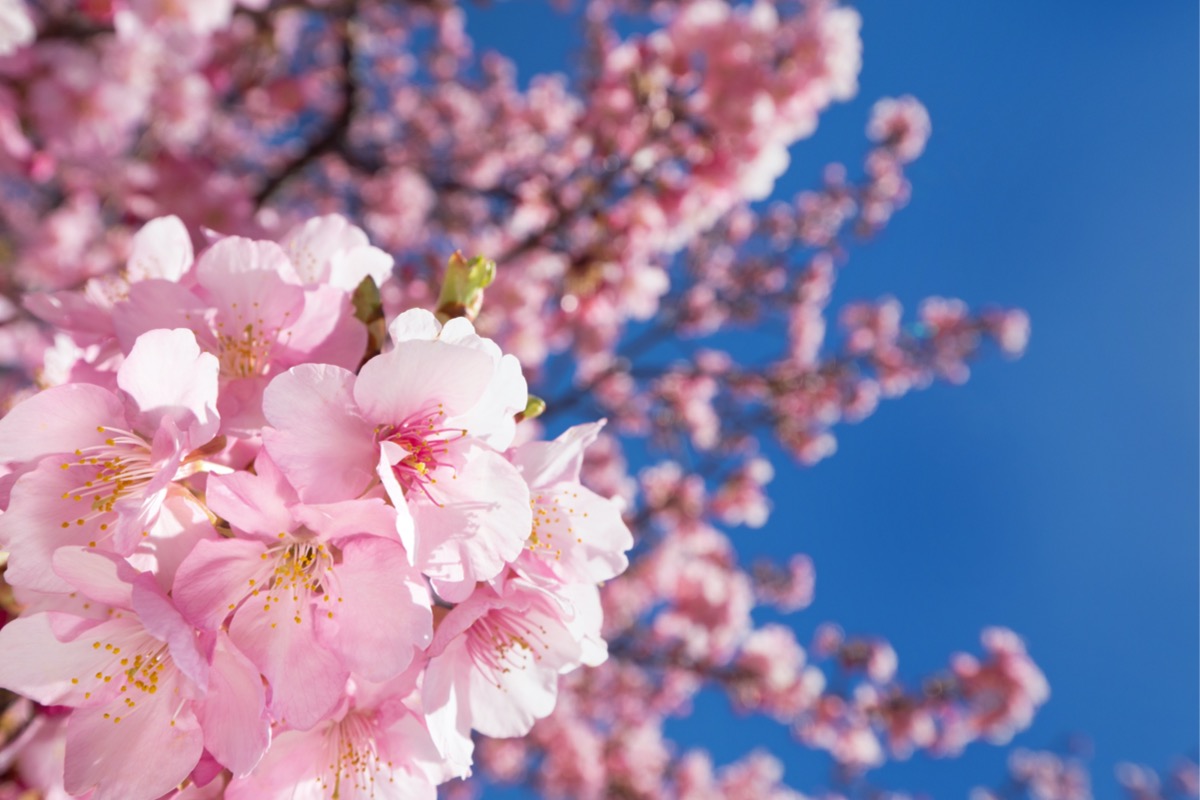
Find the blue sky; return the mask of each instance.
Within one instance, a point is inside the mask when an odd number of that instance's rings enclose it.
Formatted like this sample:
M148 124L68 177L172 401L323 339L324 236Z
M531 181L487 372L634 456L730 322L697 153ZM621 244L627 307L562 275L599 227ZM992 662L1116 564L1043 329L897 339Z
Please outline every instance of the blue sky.
M823 620L837 620L852 632L884 634L899 651L901 675L915 678L944 664L949 652L977 649L979 628L996 623L1020 631L1051 682L1053 698L1015 745L1053 748L1075 731L1091 736L1097 797L1117 797L1112 765L1126 759L1164 768L1175 754L1197 754L1198 722L1198 380L1197 6L1194 2L860 0L865 48L859 97L828 112L815 136L794 148L792 168L776 189L782 198L816 184L822 164L837 159L856 169L866 148L862 132L871 104L880 96L913 93L929 106L935 131L925 155L910 169L914 199L874 243L854 249L834 302L893 294L910 307L932 293L1026 308L1034 321L1030 350L1022 361L985 360L965 387L940 386L886 405L862 425L839 428L839 454L811 470L783 466L772 488L778 511L767 529L734 534L743 554L808 552L817 563L817 602L792 621L804 637ZM474 14L469 27L477 41L516 54L521 77L571 63L562 19L524 1ZM690 723L673 731L688 744L708 743L720 761L737 757L758 740L786 759L790 783L803 790L823 785L828 760L803 750L771 723L742 719L736 741L710 734L731 721L723 701L709 696ZM880 785L950 797L1003 778L1004 750L977 744L957 761L912 760L873 774Z

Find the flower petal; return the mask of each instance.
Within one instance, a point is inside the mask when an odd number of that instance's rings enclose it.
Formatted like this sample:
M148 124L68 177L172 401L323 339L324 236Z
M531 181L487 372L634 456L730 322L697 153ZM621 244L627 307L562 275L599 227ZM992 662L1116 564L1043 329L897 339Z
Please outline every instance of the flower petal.
M88 384L69 384L43 390L15 406L0 421L0 462L31 462L52 453L72 453L77 449L102 444L107 434L96 429L100 425L109 425L124 421L124 411L120 399L113 393L101 387Z
M347 370L330 365L300 365L274 378L264 393L263 411L273 427L263 431L264 446L305 502L332 502L356 498L373 479L376 454L373 427L358 413L354 398L355 376Z
M310 729L331 713L343 696L348 673L336 656L320 645L315 637L312 613L303 613L298 624L294 618L295 612L288 602L264 602L265 592L238 610L229 627L230 636L239 649L248 656L268 680L271 690L269 705L272 714L281 723L299 730Z
M214 650L208 688L200 714L206 748L225 766L237 776L247 775L261 759L270 742L270 724L265 711L265 694L260 674L248 658L233 645L228 636L222 632L218 636Z
M173 789L184 780L199 761L203 748L203 736L196 717L186 705L179 710L177 703L164 696L160 699L139 702L137 708L122 716L120 712L126 710L124 703L114 703L111 711L103 708L76 710L67 725L64 786L72 795L82 794L95 787L90 800L155 800Z
M578 483L586 448L595 441L606 421L595 422L571 427L552 441L535 441L524 444L514 450L512 460L531 487L543 487L558 483Z
M345 664L354 672L370 681L381 682L394 677L407 667L414 655L414 648L425 649L433 635L431 599L420 574L410 566L402 547L397 542L374 536L365 535L351 538L342 544L342 563L335 568L341 602L326 620L319 619L318 635L340 653Z
M239 471L231 474L209 476L206 489L206 500L212 512L229 522L235 529L253 535L260 535L274 540L278 533L291 531L295 526L289 506L299 501L298 494L265 452L255 461L255 472Z
M361 369L353 391L355 399L366 418L378 423L399 424L416 417L442 413L450 417L467 412L479 401L492 375L493 365L489 357L480 352L439 342L413 340L398 343L394 349L369 360Z
M433 579L439 595L452 602L462 600L473 589L476 582L493 578L521 553L532 526L528 488L515 468L500 455L483 447L465 444L458 470L443 468L432 473L438 480L433 494L436 504L423 493L410 492L408 498L417 533L416 563L423 573Z
M132 238L125 276L132 283L151 278L178 281L192 264L194 254L191 240L185 225L178 217L172 215L151 219Z
M176 573L173 596L180 611L188 620L206 630L216 630L244 597L251 592L255 584L265 582L262 556L267 550L262 542L245 539L200 540L192 552L183 562Z
M132 420L139 431L153 435L162 425L164 418L170 418L185 435L185 449L193 449L208 442L216 433L219 421L216 409L217 403L219 364L215 356L201 351L192 330L181 328L170 330L155 330L140 335L117 373L118 386L136 403L136 416Z
M90 599L109 606L128 609L132 607L132 586L119 575L121 566L125 565L124 560L114 555L95 551L80 547L60 547L54 553L52 559L54 572Z
M50 614L38 613L11 620L0 629L0 651L5 655L0 661L0 687L19 693L45 705L62 704L79 705L92 698L83 696L93 687L86 680L111 656L93 646L95 641L106 640L140 627L134 620L112 620L91 628L86 634L67 642L60 641L54 632ZM117 687L113 686L110 693L115 693Z

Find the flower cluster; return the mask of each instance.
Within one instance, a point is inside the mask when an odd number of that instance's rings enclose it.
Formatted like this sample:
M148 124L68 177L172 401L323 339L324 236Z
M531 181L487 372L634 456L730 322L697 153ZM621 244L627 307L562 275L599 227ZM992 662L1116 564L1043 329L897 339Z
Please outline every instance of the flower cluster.
M23 611L0 630L0 685L52 709L27 734L65 743L61 770L36 787L106 800L152 800L178 790L180 797L221 790L230 800L294 797L434 797L439 784L472 771L472 730L494 737L521 736L554 708L559 675L606 659L598 584L623 572L632 539L616 504L579 484L581 464L601 425L575 426L553 441L537 441L517 426L530 401L519 363L461 317L445 319L415 308L386 322L368 300L391 275L392 261L344 218L329 215L304 222L277 242L224 236L194 257L187 229L174 217L155 219L136 234L123 275L30 299L29 308L61 330L38 391L0 418L0 458L5 464L0 543L9 555L5 577Z
M852 774L911 751L951 755L971 740L1004 740L1045 698L1044 682L1015 636L991 630L979 660L962 656L919 689L901 684L890 645L822 626L810 647L797 638L806 619L777 619L814 601L815 565L802 553L748 564L734 528L766 526L780 450L809 465L834 453L836 428L934 380L962 381L988 348L1017 357L1030 334L1024 312L932 298L905 311L884 293L841 298L837 283L856 242L880 234L913 193L907 173L929 143L931 118L913 97L881 98L862 119L868 141L857 167L831 163L813 190L766 202L792 155L830 108L855 94L861 62L860 14L842 0L556 0L580 41L566 74L527 75L525 62L490 51L471 4L422 0L0 0L0 405L8 464L0 481L0 549L10 559L0 589L5 639L35 636L27 662L48 663L47 653L117 654L116 668L84 662L0 711L0 798L78 789L129 797L125 764L146 750L146 737L100 752L106 731L148 718L98 707L97 681L144 709L155 681L114 671L132 645L85 632L117 619L142 624L180 698L170 708L187 798L341 795L381 763L375 795L417 796L476 757L478 779L448 784L466 794L491 781L516 780L552 796L646 798L791 797L778 759L759 753L725 765L674 742L666 725L701 692L722 692L737 710L773 719ZM475 261L443 281L442 260L449 251L488 252L504 265L497 275ZM536 427L605 417L612 425L575 427L553 442L534 442ZM617 498L639 545L620 580L630 535L604 496ZM229 234L195 257L192 235L209 229ZM744 332L761 344L752 357L735 344ZM156 751L142 759L169 780ZM547 404L526 397L522 373Z
M1007 776L1003 783L993 787L976 787L970 794L970 800L1093 800L1093 782L1089 762L1093 747L1085 736L1070 736L1061 751L1032 751L1020 747L1010 754L1007 764ZM1122 762L1115 765L1114 776L1125 800L1194 800L1200 796L1200 767L1191 757L1177 757L1169 770L1162 774L1146 765Z

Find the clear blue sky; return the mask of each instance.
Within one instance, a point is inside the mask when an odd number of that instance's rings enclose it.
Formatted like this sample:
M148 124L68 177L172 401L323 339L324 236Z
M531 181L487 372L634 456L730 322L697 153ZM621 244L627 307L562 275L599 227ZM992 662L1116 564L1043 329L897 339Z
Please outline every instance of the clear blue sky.
M977 650L980 627L1000 623L1021 632L1052 684L1052 699L1016 745L1053 748L1075 731L1092 737L1097 798L1118 796L1111 765L1125 759L1164 768L1176 753L1196 754L1198 740L1198 380L1197 5L1187 0L1008 0L862 0L864 63L858 99L828 112L817 135L795 148L792 169L777 188L781 198L816 183L822 163L837 159L856 169L866 148L862 132L872 101L883 95L916 94L931 111L935 132L924 157L911 168L915 197L876 243L855 249L834 301L893 294L910 306L931 293L1025 307L1033 318L1033 341L1023 361L984 361L964 388L942 386L889 404L861 425L839 429L839 454L812 470L784 468L772 487L778 510L769 528L735 535L743 554L809 552L818 566L817 602L793 621L803 640L819 622L832 618L853 632L884 634L899 651L901 675L913 678L939 667L952 650ZM516 54L522 81L535 71L566 68L573 36L563 35L563 19L521 1L474 14L469 28L477 41ZM804 791L823 786L828 760L803 750L771 723L743 719L738 737L708 735L731 720L722 700L705 698L691 723L674 731L687 743L708 743L720 762L736 758L758 740L786 759L789 783ZM1004 750L977 744L959 761L913 760L873 773L882 786L954 797L1003 778Z

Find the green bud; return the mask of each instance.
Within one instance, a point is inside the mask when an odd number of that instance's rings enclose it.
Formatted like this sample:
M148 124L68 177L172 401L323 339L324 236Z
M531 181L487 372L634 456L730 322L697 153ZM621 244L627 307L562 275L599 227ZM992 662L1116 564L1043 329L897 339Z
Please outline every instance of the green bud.
M541 398L534 395L529 395L525 409L516 416L518 422L528 419L533 419L541 415L546 410L547 406L546 402Z
M465 317L472 322L478 315L482 307L484 289L492 283L496 274L496 262L481 256L466 261L460 252L455 252L449 259L444 276L436 312L437 317L443 322L456 317Z
M352 300L356 318L368 325L374 321L383 318L382 302L379 290L372 278L368 276L362 280L353 293Z

